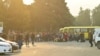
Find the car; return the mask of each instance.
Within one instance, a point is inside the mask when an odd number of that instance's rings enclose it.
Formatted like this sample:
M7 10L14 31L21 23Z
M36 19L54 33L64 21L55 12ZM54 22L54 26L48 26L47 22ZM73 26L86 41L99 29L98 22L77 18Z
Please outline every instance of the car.
M3 52L3 54L7 53L11 53L12 51L12 47L10 43L0 40L0 54L2 54Z
M100 28L95 28L97 29L94 29L93 39L96 47L99 49L100 49Z
M1 40L8 43L12 46L12 52L15 50L19 50L19 46L18 43L11 41L3 39L5 38L0 37L0 41Z
M6 41L11 44L12 48L12 52L15 50L19 50L19 46L18 43L10 41Z

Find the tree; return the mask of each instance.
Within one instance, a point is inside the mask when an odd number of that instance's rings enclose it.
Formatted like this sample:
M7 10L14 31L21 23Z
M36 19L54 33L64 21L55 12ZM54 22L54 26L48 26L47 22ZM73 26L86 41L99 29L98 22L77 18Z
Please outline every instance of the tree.
M73 21L74 17L70 14L68 7L66 7L66 4L64 0L35 0L35 2L31 7L31 14L32 18L31 16L32 23L32 27L33 25L34 30L39 31L53 31L57 30L62 27L73 25Z
M92 14L93 22L94 24L92 25L99 26L100 26L100 5L99 5L94 9L93 10Z
M5 2L7 3L9 1L10 2L10 6L7 10L6 15L6 19L4 21L4 25L5 31L11 30L15 30L19 31L17 30L22 31L29 29L30 15L29 11L28 11L26 6L23 4L22 0L9 0Z
M91 24L90 14L90 10L89 9L83 10L81 7L80 9L79 15L76 19L76 25L81 26L90 26Z
M1 0L0 1L0 21L4 21L3 20L5 17L5 8L3 3L5 3Z
M5 0L5 2L3 3L9 4L5 6L5 11L7 12L3 15L5 15L4 17L6 18L2 21L4 21L4 27L5 31L11 30L28 31L26 30L35 31L53 31L57 30L62 27L73 25L73 21L74 17L70 14L68 7L66 7L66 4L64 0L58 0L60 1L56 0L36 0L36 2L34 4L30 5L24 5L22 1L23 0Z

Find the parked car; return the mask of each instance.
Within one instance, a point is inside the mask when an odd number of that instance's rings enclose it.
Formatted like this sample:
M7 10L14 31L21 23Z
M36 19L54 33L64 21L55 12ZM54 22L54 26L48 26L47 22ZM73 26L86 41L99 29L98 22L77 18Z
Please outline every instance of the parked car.
M0 39L0 54L3 53L3 54L7 53L11 53L12 51L12 45L11 47L10 43L3 41Z
M0 37L0 41L1 40L8 43L12 46L12 53L14 50L18 50L19 49L19 45L15 42L10 41L3 39L5 38Z
M12 48L12 52L15 50L19 50L19 46L16 42L8 41L7 42L11 44Z
M95 33L94 31L93 37L95 44L98 49L100 49L100 28L98 28L94 29Z

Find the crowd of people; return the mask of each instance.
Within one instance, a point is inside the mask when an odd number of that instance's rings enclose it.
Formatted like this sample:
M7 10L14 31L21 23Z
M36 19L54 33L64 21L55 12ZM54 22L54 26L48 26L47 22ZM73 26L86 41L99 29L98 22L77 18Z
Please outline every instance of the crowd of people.
M44 42L51 41L63 42L67 41L65 42L70 41L74 41L81 42L85 42L84 35L84 33L82 32L76 32L72 33L64 32L65 33L59 32L55 33L45 32L20 32L10 31L6 34L4 33L3 32L2 37L11 41L14 41L18 43L20 50L24 42L26 46L26 47L30 47L29 46L30 41L34 47L34 42L43 42L46 41ZM94 34L89 34L89 38L90 36L89 41L90 45L91 43L91 48L93 46L92 39L93 41L92 37L93 39L92 35Z

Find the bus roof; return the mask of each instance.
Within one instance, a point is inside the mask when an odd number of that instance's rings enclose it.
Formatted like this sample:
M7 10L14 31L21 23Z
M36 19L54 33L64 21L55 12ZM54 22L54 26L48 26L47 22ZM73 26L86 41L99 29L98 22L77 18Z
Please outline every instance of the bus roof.
M100 26L70 26L68 27L63 27L66 28L100 28Z

